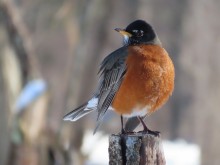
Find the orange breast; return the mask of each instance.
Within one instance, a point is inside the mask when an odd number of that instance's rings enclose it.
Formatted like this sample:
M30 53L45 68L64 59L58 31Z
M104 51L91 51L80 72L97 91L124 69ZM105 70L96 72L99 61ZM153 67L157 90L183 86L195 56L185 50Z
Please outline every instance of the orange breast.
M144 108L144 107L148 107L146 113L150 114L156 110L166 102L169 97L172 93L174 86L174 67L172 62L167 52L162 47L155 45L142 45L140 46L129 46L129 54L126 61L127 67L127 71L120 87L113 101L112 107L120 114L131 114L135 108L135 110L140 110Z

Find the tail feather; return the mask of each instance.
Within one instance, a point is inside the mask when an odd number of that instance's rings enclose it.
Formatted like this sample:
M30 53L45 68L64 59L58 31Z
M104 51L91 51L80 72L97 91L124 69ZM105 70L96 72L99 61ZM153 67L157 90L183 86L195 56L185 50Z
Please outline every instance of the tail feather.
M66 115L64 116L63 120L68 121L75 121L87 114L91 112L93 110L87 110L86 108L88 103L87 102L85 103L79 107L70 112Z
M77 113L79 114L75 116L74 121L76 121L82 117L93 111L95 109L86 109L82 111L79 112L81 113Z
M79 107L70 112L64 116L63 120L68 121L76 121L82 117L93 111L96 111L97 109L98 99L97 97L93 97L92 99L87 102L83 104ZM100 126L102 122L101 121L103 120L98 120L97 123L96 127L93 133L94 135Z
M97 109L97 105L98 99L95 97L92 98L92 99L87 102L83 104L79 107L68 113L68 114L64 116L63 120L68 121L76 121L82 117L93 111Z

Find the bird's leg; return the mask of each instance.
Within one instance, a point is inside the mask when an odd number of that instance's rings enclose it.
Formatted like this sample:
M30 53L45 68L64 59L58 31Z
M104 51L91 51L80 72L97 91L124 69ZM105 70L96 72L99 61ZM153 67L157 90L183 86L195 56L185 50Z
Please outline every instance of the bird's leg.
M148 132L150 130L148 128L141 117L139 115L138 118L142 125L144 129L143 131Z
M142 125L144 129L143 132L145 132L158 136L160 132L156 131L153 131L148 128L143 120L139 115L138 118Z
M123 116L121 114L121 134L125 134L126 132L124 128L123 120Z

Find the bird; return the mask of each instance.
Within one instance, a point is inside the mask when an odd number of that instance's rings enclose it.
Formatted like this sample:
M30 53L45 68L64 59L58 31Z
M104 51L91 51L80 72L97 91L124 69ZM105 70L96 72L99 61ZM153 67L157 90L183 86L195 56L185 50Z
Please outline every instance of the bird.
M143 126L143 131L152 133L152 131L148 128L143 120L147 116L152 114L168 101L168 98L171 96L174 89L174 83L175 71L173 63L169 55L162 45L156 32L150 24L143 20L135 20L125 28L116 28L115 30L123 36L123 46L114 51L104 58L100 65L98 73L100 77L99 78L98 86L91 98L80 106L67 114L62 118L66 121L75 121L95 110L97 113L97 125L94 131L94 134L102 122L107 110L112 110L121 116L121 134L126 133L124 126L123 118L127 118L128 125L132 123L132 120L136 118L139 122L133 127L135 128L140 122Z

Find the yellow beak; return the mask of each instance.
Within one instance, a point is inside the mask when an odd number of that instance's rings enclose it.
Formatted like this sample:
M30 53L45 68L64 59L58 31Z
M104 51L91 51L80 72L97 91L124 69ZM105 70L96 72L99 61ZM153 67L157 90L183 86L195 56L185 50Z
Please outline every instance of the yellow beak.
M124 36L131 37L132 35L132 34L128 32L123 29L119 28L116 28L115 30Z

